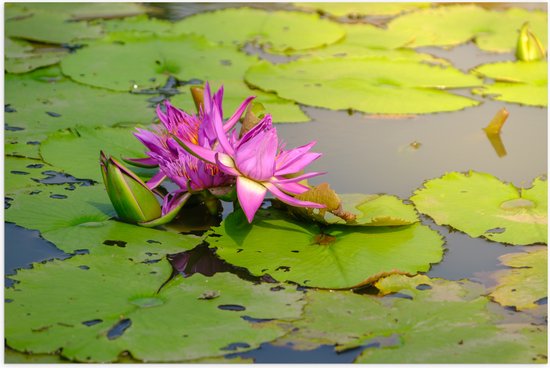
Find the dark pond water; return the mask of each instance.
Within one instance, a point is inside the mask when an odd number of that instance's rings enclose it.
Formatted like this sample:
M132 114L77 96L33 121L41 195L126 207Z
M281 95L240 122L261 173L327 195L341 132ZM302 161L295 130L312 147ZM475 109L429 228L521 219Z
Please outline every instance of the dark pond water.
M313 164L309 169L329 172L322 177L311 180L314 185L326 180L338 193L389 193L406 199L427 180L441 176L447 172L472 170L486 172L519 186L529 187L532 179L547 172L547 109L503 103L472 95L466 90L457 92L481 101L481 105L456 112L422 115L401 119L390 119L303 106L304 112L312 118L310 123L277 125L280 137L292 148L312 139L318 141L315 150L323 153L323 157ZM446 252L442 262L432 267L427 275L453 280L467 278L491 285L485 275L501 267L497 258L502 254L522 251L525 247L504 245L481 239L473 239L466 235L435 224L425 217L422 222L444 235ZM38 232L26 230L12 224L5 224L5 274L9 276L18 268L30 267L31 263L69 256L38 236ZM263 344L260 348L246 353L229 355L253 359L258 363L351 363L362 350L354 350L340 354L335 353L332 346L324 346L312 351L295 351L289 348ZM481 51L471 43L448 50L433 48L423 48L419 50L450 60L457 68L466 71L482 63L514 59L511 54L490 54ZM501 135L506 154L499 157L482 130L502 106L511 113ZM172 4L161 5L169 11L162 17L176 19L198 12L237 4ZM289 4L255 4L254 6L284 8ZM14 282L6 277L5 285L10 286Z

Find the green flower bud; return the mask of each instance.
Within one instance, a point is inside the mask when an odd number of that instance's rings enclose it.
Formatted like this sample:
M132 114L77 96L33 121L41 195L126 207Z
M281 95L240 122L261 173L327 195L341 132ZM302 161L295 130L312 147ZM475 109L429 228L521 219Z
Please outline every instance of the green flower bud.
M535 34L529 29L529 24L526 22L521 28L518 40L516 54L516 59L523 61L535 61L544 59L546 52L542 44Z

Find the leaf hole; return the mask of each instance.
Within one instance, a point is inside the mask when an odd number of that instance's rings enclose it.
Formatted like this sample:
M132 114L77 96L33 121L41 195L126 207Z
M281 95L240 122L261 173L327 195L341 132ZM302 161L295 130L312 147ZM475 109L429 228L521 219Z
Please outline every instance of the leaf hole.
M238 311L237 312L246 310L247 309L243 306L234 304L225 304L223 305L219 305L218 308L222 310L234 311Z
M118 338L123 335L123 334L127 329L131 327L132 323L131 319L127 318L121 320L117 323L108 331L107 336L108 340L113 340Z
M126 246L127 242L119 240L106 240L102 243L105 245L110 246L115 246L123 248Z

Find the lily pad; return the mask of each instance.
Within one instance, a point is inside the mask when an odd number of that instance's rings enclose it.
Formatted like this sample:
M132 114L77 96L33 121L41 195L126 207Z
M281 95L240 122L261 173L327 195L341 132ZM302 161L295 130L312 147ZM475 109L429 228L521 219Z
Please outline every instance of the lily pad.
M237 352L253 349L286 333L285 329L275 326L262 326L246 320L245 316L258 319L291 319L299 316L302 308L301 293L289 290L272 292L269 284L255 285L245 282L230 274L218 274L209 278L198 274L186 279L178 277L160 288L170 275L171 269L167 261L150 264L137 264L107 256L103 257L89 255L74 257L66 261L37 264L32 271L20 271L14 278L18 280L17 289L6 289L6 297L13 300L5 306L6 320L5 328L7 345L16 350L37 353L51 353L60 349L63 357L73 360L87 362L114 362L126 350L136 359L149 362L173 362L225 355L232 347ZM219 297L209 300L199 299L200 295L209 290L221 290ZM58 312L63 304L63 314Z
M411 41L408 47L435 46L455 46L474 39L480 49L495 52L509 52L515 50L518 35L518 31L525 22L529 22L530 26L546 48L547 42L547 16L545 12L539 11L529 11L522 9L513 8L506 11L496 11L486 10L476 5L454 5L420 10L394 19L388 26L388 31L398 34L408 35Z
M438 225L448 225L473 237L482 236L491 240L504 243L518 245L527 245L537 243L547 243L547 219L547 181L540 178L535 179L530 189L519 189L511 184L505 184L490 174L473 172L466 174L454 172L429 181L424 184L424 188L417 190L411 198L419 212L426 214L434 219Z
M477 94L494 96L494 99L502 101L519 103L532 106L548 106L548 65L546 61L542 62L505 62L481 65L472 72L495 80L495 84L486 84L481 88L472 90Z
M344 58L308 58L287 63L274 65L268 62L260 62L250 68L246 74L246 81L259 88L268 91L273 91L283 98L296 101L303 104L334 109L352 109L368 113L393 114L429 113L439 111L453 111L477 105L477 101L446 92L445 89L477 86L481 84L476 77L464 74L452 67L432 66L412 61L400 60L378 60L366 58L355 58L348 60Z
M225 118L229 118L248 96L256 96L255 101L261 103L272 116L274 123L291 123L306 122L310 119L300 108L295 102L283 99L272 93L267 93L260 90L252 90L245 85L242 81L231 81L223 83L224 89L223 112ZM174 96L170 99L173 104L184 111L193 112L196 110L191 94L188 87L184 87L181 91L181 93ZM221 83L215 82L210 84L211 88L216 91L221 86Z
M99 154L101 150L117 158L128 157L145 157L145 146L132 134L136 131L134 127L101 127L97 128L77 127L52 134L40 145L40 152L45 161L62 169L67 173L81 179L91 179L102 183L102 177L99 162ZM67 160L67 152L75 152L74 156Z
M98 38L102 36L102 27L90 25L84 22L71 22L69 16L58 12L50 12L37 10L27 11L26 16L6 20L5 25L5 35L11 37L20 38L29 40L55 44L72 43Z
M362 363L456 363L483 362L490 363L531 362L533 357L545 354L546 329L542 326L535 327L524 324L513 329L508 326L495 324L501 319L487 308L489 301L479 295L483 290L482 286L469 281L451 281L429 278L421 274L411 278L400 275L392 275L377 282L376 286L381 289L383 294L392 294L384 297L357 294L350 292L308 291L305 297L306 301L303 318L293 323L294 328L291 333L277 340L276 345L292 343L294 348L310 350L321 345L336 344L337 351L359 348L365 349L355 362ZM532 334L536 337L538 343L533 343ZM527 332L520 329L532 329Z
M21 3L16 6L31 10L39 10L65 14L76 20L102 18L110 18L123 17L141 14L148 10L143 5L132 3L27 3L21 4Z
M161 258L170 253L177 253L191 249L200 243L200 238L193 236L140 227L109 219L116 215L102 184L68 190L63 186L39 186L20 191L11 195L14 199L6 213L6 221L13 222L26 228L40 231L42 237L53 243L60 249L69 253L84 249L95 255L117 256L122 258L129 257L138 262Z
M120 43L97 43L65 58L61 65L64 74L81 83L119 91L138 91L144 89L156 88L164 85L168 76L171 75L182 81L217 81L223 83L227 81L242 80L245 70L258 59L228 47L214 46L204 39L191 36L183 36L168 38L148 36L136 37L131 41ZM128 60L140 60L130 64Z
M172 29L172 23L160 19L150 18L146 15L140 15L138 16L120 19L116 19L104 20L100 22L106 32L110 33L119 32L130 32L149 33L160 34L170 32Z
M356 215L355 219L351 220L347 222L343 219L331 213L316 209L308 209L296 207L291 209L292 213L297 213L325 224L338 224L352 226L394 226L409 225L418 222L418 217L412 205L404 204L399 198L389 195L344 194L339 194L341 202L342 211ZM298 198L305 200L315 201L313 198L303 197Z
M14 40L8 37L9 38L5 38L5 70L9 73L25 73L38 68L58 63L58 62L69 53L66 49L58 48L34 48L31 43L21 40Z
M301 223L293 220L280 211L272 209L257 212L253 224L246 223L243 212L236 212L229 215L215 231L221 237L207 238L209 242L219 256L233 265L246 268L256 276L267 274L280 281L291 281L305 286L336 289L350 288L373 282L385 273L399 272L414 273L428 270L431 264L441 261L443 250L443 242L439 234L420 224L398 227L352 227L333 225L322 228L312 223Z
M505 306L512 306L519 310L524 310L537 307L536 302L548 296L548 252L546 247L541 249L528 250L524 253L516 253L503 255L499 258L503 264L513 268L508 270L497 271L494 276L498 282L496 288L491 292L490 296L497 302Z
M270 11L248 8L231 8L194 15L186 18L175 24L174 33L189 33L203 36L210 40L221 44L241 46L248 42L255 42L273 52L283 52L316 48L336 42L344 37L345 32L339 24L325 19L321 19L317 14L307 14L298 12L280 11Z
M6 87L5 101L16 111L5 114L5 119L8 124L20 128L25 128L24 131L10 132L10 136L22 136L28 133L33 134L52 132L61 129L78 125L98 126L105 125L113 125L121 123L148 123L152 122L154 115L153 109L149 108L145 97L126 93L118 93L85 86L71 81L61 76L57 68L50 68L23 75L6 75L5 79Z
M355 2L351 3L347 2L331 3L319 3L314 2L310 3L294 3L294 5L300 8L314 10L319 12L326 13L336 17L351 16L388 16L397 15L401 13L429 7L431 3L381 3L371 2L365 3Z
M37 180L43 179L46 177L43 171L49 171L56 170L55 168L39 160L34 160L25 158L5 157L4 160L4 187L5 193L9 193L19 189L38 185Z

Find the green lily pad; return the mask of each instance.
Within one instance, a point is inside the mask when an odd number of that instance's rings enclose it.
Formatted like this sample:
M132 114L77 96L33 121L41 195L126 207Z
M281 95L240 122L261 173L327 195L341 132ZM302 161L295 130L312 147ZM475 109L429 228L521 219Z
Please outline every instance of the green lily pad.
M362 363L482 363L509 363L531 362L532 358L546 353L546 328L542 326L519 325L512 328L506 325L495 325L501 318L489 311L487 298L478 295L484 290L481 285L468 281L451 281L429 278L421 274L411 278L400 275L392 275L377 282L376 286L381 289L383 294L393 294L382 298L370 295L361 295L350 292L308 291L302 319L292 323L293 329L291 333L277 340L274 344L285 345L292 342L294 349L310 350L322 345L336 344L336 351L343 351L355 348L365 348L355 362Z
M330 212L316 209L308 209L297 207L289 207L292 213L296 213L324 224L338 224L352 226L394 226L409 225L419 221L417 214L412 205L404 204L399 198L389 195L378 195L374 194L370 195L360 194L340 194L341 206L343 212L350 213L356 216L354 220L348 222Z
M398 60L381 60L354 58L349 60L341 58L309 58L287 63L274 65L267 62L260 62L250 68L246 74L246 80L253 85L267 91L275 91L280 97L304 104L332 109L352 109L369 113L396 114L427 113L439 111L451 111L477 105L477 101L448 93L444 89L474 86L480 85L480 81L472 75L466 75L451 67L432 66L412 61Z
M69 253L82 249L86 249L94 255L116 256L124 258L130 257L137 262L160 258L169 253L177 253L194 248L200 241L199 237L141 227L110 219L116 215L102 184L85 187L79 187L74 190L68 190L63 186L38 186L17 192L12 195L14 199L6 213L6 221L13 222L22 227L40 231L42 237L53 243L60 249Z
M325 19L321 19L318 15L284 11L270 11L248 8L230 8L212 12L208 12L188 17L175 24L174 33L189 33L203 36L212 41L226 45L236 45L241 46L248 42L255 42L273 52L283 52L316 48L336 42L344 37L345 32L339 24Z
M473 237L482 236L491 240L504 243L518 245L525 245L537 243L547 243L547 211L547 181L540 178L534 180L532 188L528 189L519 189L511 184L505 184L490 174L472 172L465 174L454 172L429 181L424 184L424 188L417 190L411 198L419 212L426 214L434 219L437 224L450 226L464 232Z
M548 106L548 65L546 61L538 62L506 62L486 64L476 68L473 72L478 74L495 80L495 84L487 84L480 88L472 90L474 93L482 95L494 95L494 99L502 101L519 103L534 106Z
M132 134L136 131L134 127L101 127L97 128L81 127L66 130L51 134L40 146L40 152L46 162L58 167L77 178L82 179L91 179L102 183L102 177L99 162L99 152L102 150L108 154L119 159L123 157L145 157L146 147ZM74 156L67 160L68 152L75 152Z
M50 12L37 10L27 11L26 16L11 19L7 19L5 23L5 35L11 37L20 38L29 40L56 44L80 42L86 40L95 39L102 36L102 27L90 25L84 22L79 22L69 21L70 17L65 14L57 12Z
M4 160L4 187L5 193L10 193L19 189L38 185L37 180L43 179L47 177L44 173L44 171L53 171L57 169L47 164L42 161L25 158L5 157Z
M63 14L69 16L74 20L83 19L108 18L123 17L141 14L147 10L143 5L132 3L20 3L11 5L30 11L36 10L45 11Z
M17 111L5 114L5 120L9 125L26 130L10 132L10 137L24 136L28 133L34 135L51 132L61 129L78 125L96 126L111 125L122 123L151 123L155 114L153 109L149 108L145 97L126 93L118 93L85 86L75 83L59 75L58 68L53 68L22 75L5 75L6 89L5 102Z
M503 255L499 258L503 264L513 268L508 270L497 271L494 276L498 282L496 288L491 292L490 296L497 302L505 306L512 306L519 310L524 310L537 307L536 302L548 296L548 252L546 247L541 249L528 250L524 253L516 253Z
M183 81L192 80L224 82L229 81L242 80L245 70L258 59L228 47L214 46L204 39L190 36L183 36L168 38L160 38L144 35L122 43L97 43L65 58L61 65L64 74L81 83L119 91L134 91L144 89L160 87L166 82L167 77L171 75ZM129 63L128 60L139 60L139 63Z
M9 38L5 38L5 70L9 73L25 73L41 67L55 64L68 54L67 50L60 48L35 48L29 43L22 40L14 40L8 37Z
M310 3L294 3L294 5L300 8L326 13L336 17L351 16L349 15L360 16L379 16L384 15L386 16L397 15L401 13L429 7L431 3L378 3L374 2L362 3L358 2L348 3L344 2L334 3L319 3L314 2Z
M107 33L120 32L156 33L155 34L169 33L172 29L172 23L160 19L150 18L146 15L140 15L138 16L120 19L116 19L104 20L100 22Z
M414 273L428 270L431 264L441 261L443 251L442 247L443 241L437 233L420 224L398 227L352 227L333 225L321 229L318 225L311 223L301 223L291 219L280 211L272 209L256 212L254 223L248 224L242 212L236 212L229 215L219 227L213 230L222 237L208 238L209 242L219 256L233 265L246 268L253 274L259 276L267 274L280 281L291 281L305 286L336 289L350 288L370 283L385 273L400 272Z
M63 357L73 360L87 362L114 362L122 352L127 351L136 359L149 362L172 362L218 356L253 349L286 333L285 329L271 325L267 326L247 321L244 316L259 319L292 319L300 316L302 305L302 293L288 290L273 292L269 284L256 285L242 281L232 274L222 273L209 278L198 274L186 279L178 277L159 289L172 273L168 261L149 264L137 264L107 256L103 257L89 255L74 257L66 261L35 265L33 271L22 270L13 278L18 280L17 289L7 289L5 295L11 302L6 304L5 311L7 317L5 329L7 346L17 350L38 353L51 353L60 349ZM212 290L221 290L218 298L207 300L199 298L203 293ZM64 313L59 313L62 304Z
M469 41L473 39L481 50L496 52L509 52L515 50L518 36L518 31L524 23L528 22L545 47L547 47L547 16L545 12L537 11L530 11L515 8L504 11L490 11L474 5L454 5L420 10L394 19L388 26L389 32L410 36L410 42L407 47L436 46L455 46Z
M62 359L59 355L49 354L24 354L8 348L4 349L4 362L7 364L60 364L69 363L69 361Z
M242 81L231 81L223 83L224 91L223 110L225 118L229 118L248 96L256 96L255 101L263 104L267 112L272 114L273 122L278 123L291 123L306 122L310 119L300 108L295 102L283 99L272 93L267 93L260 90L252 90L245 85ZM170 99L173 104L179 108L189 112L195 112L196 110L189 88L184 87L179 94L174 96ZM215 82L210 84L212 90L216 90L221 87L221 83Z

